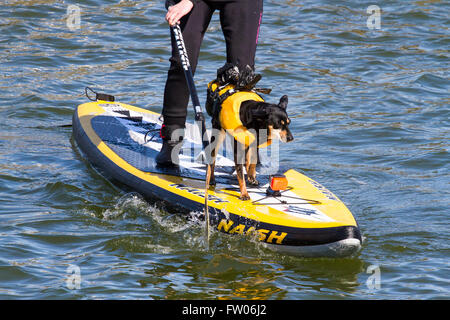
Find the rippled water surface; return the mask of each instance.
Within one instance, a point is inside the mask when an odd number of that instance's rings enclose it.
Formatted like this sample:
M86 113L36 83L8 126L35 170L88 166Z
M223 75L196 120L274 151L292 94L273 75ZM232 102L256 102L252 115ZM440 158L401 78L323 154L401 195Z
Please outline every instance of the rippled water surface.
M205 250L202 226L184 219L158 202L149 204L135 194L123 191L100 176L82 157L73 144L70 125L75 106L85 101L84 86L91 86L115 95L123 102L160 112L169 55L169 31L164 19L163 1L87 0L0 0L0 298L13 299L321 299L448 299L450 289L449 202L449 66L449 1L376 1L381 10L380 29L368 29L367 4L360 1L299 1L277 0L266 1L255 68L263 75L262 85L274 89L268 100L276 101L284 94L289 94L289 108L295 141L282 146L281 160L285 166L294 168L325 185L344 201L359 222L365 242L359 255L344 259L306 259L284 256L264 249L256 242L213 232L209 250ZM195 79L203 102L205 84L214 78L217 68L223 65L225 47L216 14L205 38ZM80 10L80 28L67 12L68 5L77 5ZM79 289L66 285L77 267L82 280ZM379 286L370 280L379 275Z

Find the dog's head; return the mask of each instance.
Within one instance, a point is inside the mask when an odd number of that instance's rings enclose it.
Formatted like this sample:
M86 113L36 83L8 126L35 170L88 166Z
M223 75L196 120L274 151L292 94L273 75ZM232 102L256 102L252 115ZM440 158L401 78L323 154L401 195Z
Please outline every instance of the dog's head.
M294 139L292 134L289 129L289 125L291 122L286 111L288 102L288 98L285 94L280 100L279 105L272 104L267 107L266 112L268 118L267 122L269 131L269 136L273 138L277 138L283 142L289 142Z

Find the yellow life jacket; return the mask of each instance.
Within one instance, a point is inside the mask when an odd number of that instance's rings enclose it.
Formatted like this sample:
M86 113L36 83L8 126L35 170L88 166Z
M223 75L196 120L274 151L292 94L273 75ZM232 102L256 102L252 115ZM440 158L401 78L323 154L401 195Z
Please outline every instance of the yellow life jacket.
M240 107L242 102L250 100L264 102L264 99L256 93L251 91L234 91L234 85L227 85L219 91L219 97L221 97L225 94L229 95L222 101L219 116L219 120L222 127L225 130L239 142L247 147L253 143L256 139L255 135L244 126L240 119ZM218 85L215 81L208 83L208 88L213 92L217 90ZM259 145L258 148L266 147L271 144L271 140L267 140Z

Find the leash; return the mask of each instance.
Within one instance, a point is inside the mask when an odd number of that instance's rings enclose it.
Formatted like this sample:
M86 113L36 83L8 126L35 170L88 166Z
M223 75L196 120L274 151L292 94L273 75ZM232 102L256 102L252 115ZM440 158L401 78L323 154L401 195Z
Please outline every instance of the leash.
M187 52L179 24L176 24L170 28L173 33L175 38L178 51L181 61L189 91L191 96L191 100L194 108L195 116L195 120L199 128L201 135L203 152L205 152L205 157L207 164L207 170L205 182L205 192L204 196L205 200L205 207L204 211L205 219L205 229L207 248L209 245L209 222L210 224L208 205L208 191L210 183L211 171L211 166L206 155L206 149L209 144L209 139L206 132L205 118L198 97L193 77L192 69L190 65Z

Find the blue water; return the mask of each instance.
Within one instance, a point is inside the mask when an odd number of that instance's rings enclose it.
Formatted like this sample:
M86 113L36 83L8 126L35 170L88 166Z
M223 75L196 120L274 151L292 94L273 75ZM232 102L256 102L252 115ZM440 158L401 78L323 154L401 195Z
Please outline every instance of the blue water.
M135 194L125 192L99 175L80 154L72 140L71 119L75 107L86 101L83 87L88 86L113 94L122 102L160 112L170 50L169 31L164 19L165 10L162 1L109 1L3 0L0 10L0 299L408 299L448 299L450 295L449 189L449 88L449 3L445 1L376 1L380 9L380 29L368 29L367 4L356 1L265 1L255 69L263 75L261 86L273 88L267 101L277 101L284 93L289 95L289 111L295 141L281 146L280 159L285 166L301 171L330 189L344 201L359 222L365 242L359 255L343 259L306 259L284 256L262 248L259 244L239 237L213 232L209 250L205 250L202 226L185 220L159 202L149 204ZM205 86L224 63L225 46L216 13L205 37L195 78L201 101L205 101ZM68 9L69 4L80 8L79 28Z

